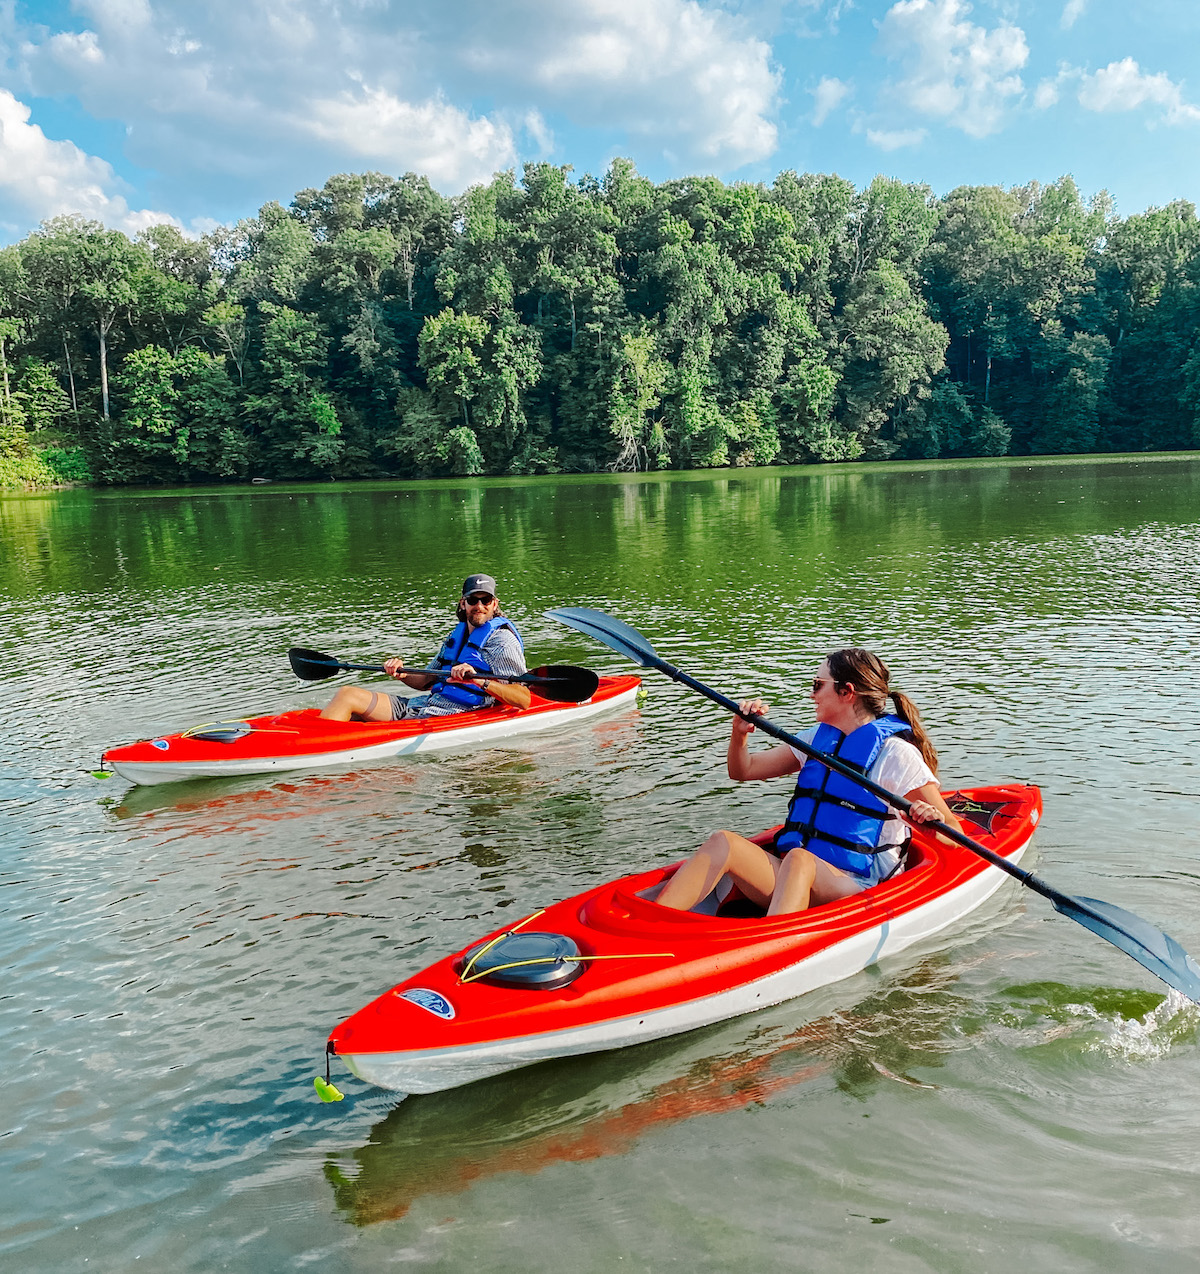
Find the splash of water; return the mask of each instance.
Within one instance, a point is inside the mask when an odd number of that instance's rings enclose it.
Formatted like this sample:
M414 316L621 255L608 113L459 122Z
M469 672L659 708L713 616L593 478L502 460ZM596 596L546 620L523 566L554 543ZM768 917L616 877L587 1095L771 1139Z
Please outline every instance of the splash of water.
M1102 1023L1108 1028L1107 1035L1089 1045L1089 1050L1132 1061L1155 1061L1166 1055L1176 1043L1194 1034L1200 1023L1200 1007L1172 988L1161 1002L1142 1018L1128 1018L1118 1015L1103 1015L1090 1005L1080 1004L1069 1006L1081 1015Z

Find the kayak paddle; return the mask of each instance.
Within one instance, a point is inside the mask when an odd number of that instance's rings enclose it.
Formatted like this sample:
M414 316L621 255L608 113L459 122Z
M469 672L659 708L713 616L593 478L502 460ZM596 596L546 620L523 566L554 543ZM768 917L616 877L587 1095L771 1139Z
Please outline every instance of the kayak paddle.
M934 830L982 858L1048 900L1059 911L1122 950L1167 984L1194 1002L1200 1003L1200 967L1176 940L1129 911L1100 900L1064 894L939 819L921 824L925 828ZM698 692L767 733L865 788L905 814L912 805L905 797L888 791L834 756L823 753L759 715L742 712L737 703L686 674L659 657L645 637L633 627L601 611L589 608L570 607L547 610L546 615L599 641L643 667L654 668Z
M556 702L579 703L592 698L598 687L599 679L596 673L586 668L567 666L541 666L532 673L505 675L487 673L482 675L485 679L525 684L535 688L540 697ZM303 648L290 648L287 657L294 673L303 680L324 680L342 670L385 672L384 666L342 662L327 654ZM402 668L398 671L429 675L431 670Z

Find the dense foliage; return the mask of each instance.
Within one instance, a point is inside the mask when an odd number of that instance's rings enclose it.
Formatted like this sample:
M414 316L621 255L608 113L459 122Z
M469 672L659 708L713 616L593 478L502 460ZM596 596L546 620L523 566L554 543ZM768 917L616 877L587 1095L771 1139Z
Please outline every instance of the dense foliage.
M0 254L0 480L39 481L38 474L119 482L585 471L871 459L1181 448L1200 443L1200 228L1190 203L1117 219L1103 194L1085 205L1070 177L1046 187L962 187L939 199L924 187L878 178L863 192L836 176L781 174L769 188L696 177L656 185L617 160L602 180L571 181L569 169L538 163L446 200L418 176L342 175L198 241L157 225L135 240L79 218L57 218Z

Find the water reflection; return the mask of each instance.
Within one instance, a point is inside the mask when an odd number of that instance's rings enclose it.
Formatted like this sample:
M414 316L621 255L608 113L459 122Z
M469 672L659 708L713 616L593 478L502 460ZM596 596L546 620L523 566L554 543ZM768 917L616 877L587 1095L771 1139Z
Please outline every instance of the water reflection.
M506 748L387 761L317 774L131 790L88 777L105 745L208 721L321 702L327 689L297 687L284 658L289 645L324 647L357 661L436 648L463 575L493 566L533 662L629 671L618 657L541 616L554 603L595 603L640 627L670 660L731 695L763 691L786 728L810 723L804 688L815 658L853 639L881 649L925 715L951 785L1016 780L1044 787L1038 871L1064 890L1115 898L1197 950L1200 897L1194 850L1200 628L1195 600L1200 544L1200 460L1138 458L515 480L63 494L0 500L0 650L10 677L0 710L7 774L0 774L1 1025L13 1046L8 1136L0 1140L11 1226L3 1240L29 1271L127 1267L138 1252L168 1269L283 1269L321 1261L374 1269L398 1258L390 1232L341 1222L404 1213L425 1195L462 1197L456 1232L426 1227L417 1259L447 1269L481 1261L550 1268L569 1250L658 1254L727 1268L783 1266L803 1242L815 1270L845 1264L845 1208L897 1220L868 1233L906 1236L908 1259L938 1268L1073 1267L1130 1268L1146 1253L1114 1232L1155 1234L1164 1268L1191 1260L1199 1060L1193 1014L1154 997L1148 976L1106 944L1035 905L976 916L945 948L996 957L976 966L903 959L900 979L857 981L785 1009L646 1049L518 1073L475 1089L405 1103L363 1144L387 1097L375 1093L323 1108L308 1085L328 1028L382 989L511 916L694 848L715 825L757 830L778 820L784 785L730 785L723 772L728 719L712 705L653 675L645 708ZM569 1214L543 1215L541 1175L565 1160L586 1167L591 1190ZM717 1234L687 1204L725 1184L750 1224ZM336 1158L337 1206L321 1173L331 1144L360 1148ZM888 1269L898 1247L852 1254ZM795 1211L796 1182L815 1192L809 1212ZM997 1224L979 1228L982 1190ZM934 1189L916 1198L913 1164ZM1062 1214L1038 1215L1052 1193Z
M936 1070L961 1042L951 1025L971 1012L970 1002L952 989L963 968L942 954L928 957L849 1011L831 1014L794 1029L762 1020L795 1015L796 1009L757 1015L753 1025L734 1023L611 1054L548 1063L457 1090L403 1101L372 1129L368 1144L350 1154L330 1156L325 1167L337 1205L356 1226L400 1218L424 1195L456 1195L481 1179L504 1173L536 1174L549 1165L621 1156L656 1129L749 1106L766 1105L786 1091L830 1075L841 1090L863 1100L880 1083L897 1082L916 1087L933 1087L929 1080L912 1076L914 1069Z

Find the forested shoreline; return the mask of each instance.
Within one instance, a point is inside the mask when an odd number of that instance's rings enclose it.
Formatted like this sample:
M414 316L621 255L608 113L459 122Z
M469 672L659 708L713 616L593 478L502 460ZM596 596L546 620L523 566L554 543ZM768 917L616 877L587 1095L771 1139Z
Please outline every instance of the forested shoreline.
M1200 444L1200 228L1190 202L1118 219L1104 193L1085 203L1069 176L1047 186L961 187L938 199L927 187L877 177L864 191L837 176L781 173L770 186L691 178L655 184L618 159L601 179L572 180L570 168L537 163L446 199L421 176L343 175L196 241L163 224L131 238L80 218L57 218L0 253L0 487L68 482L184 483L263 478L352 478L636 470L851 460L1168 450Z

